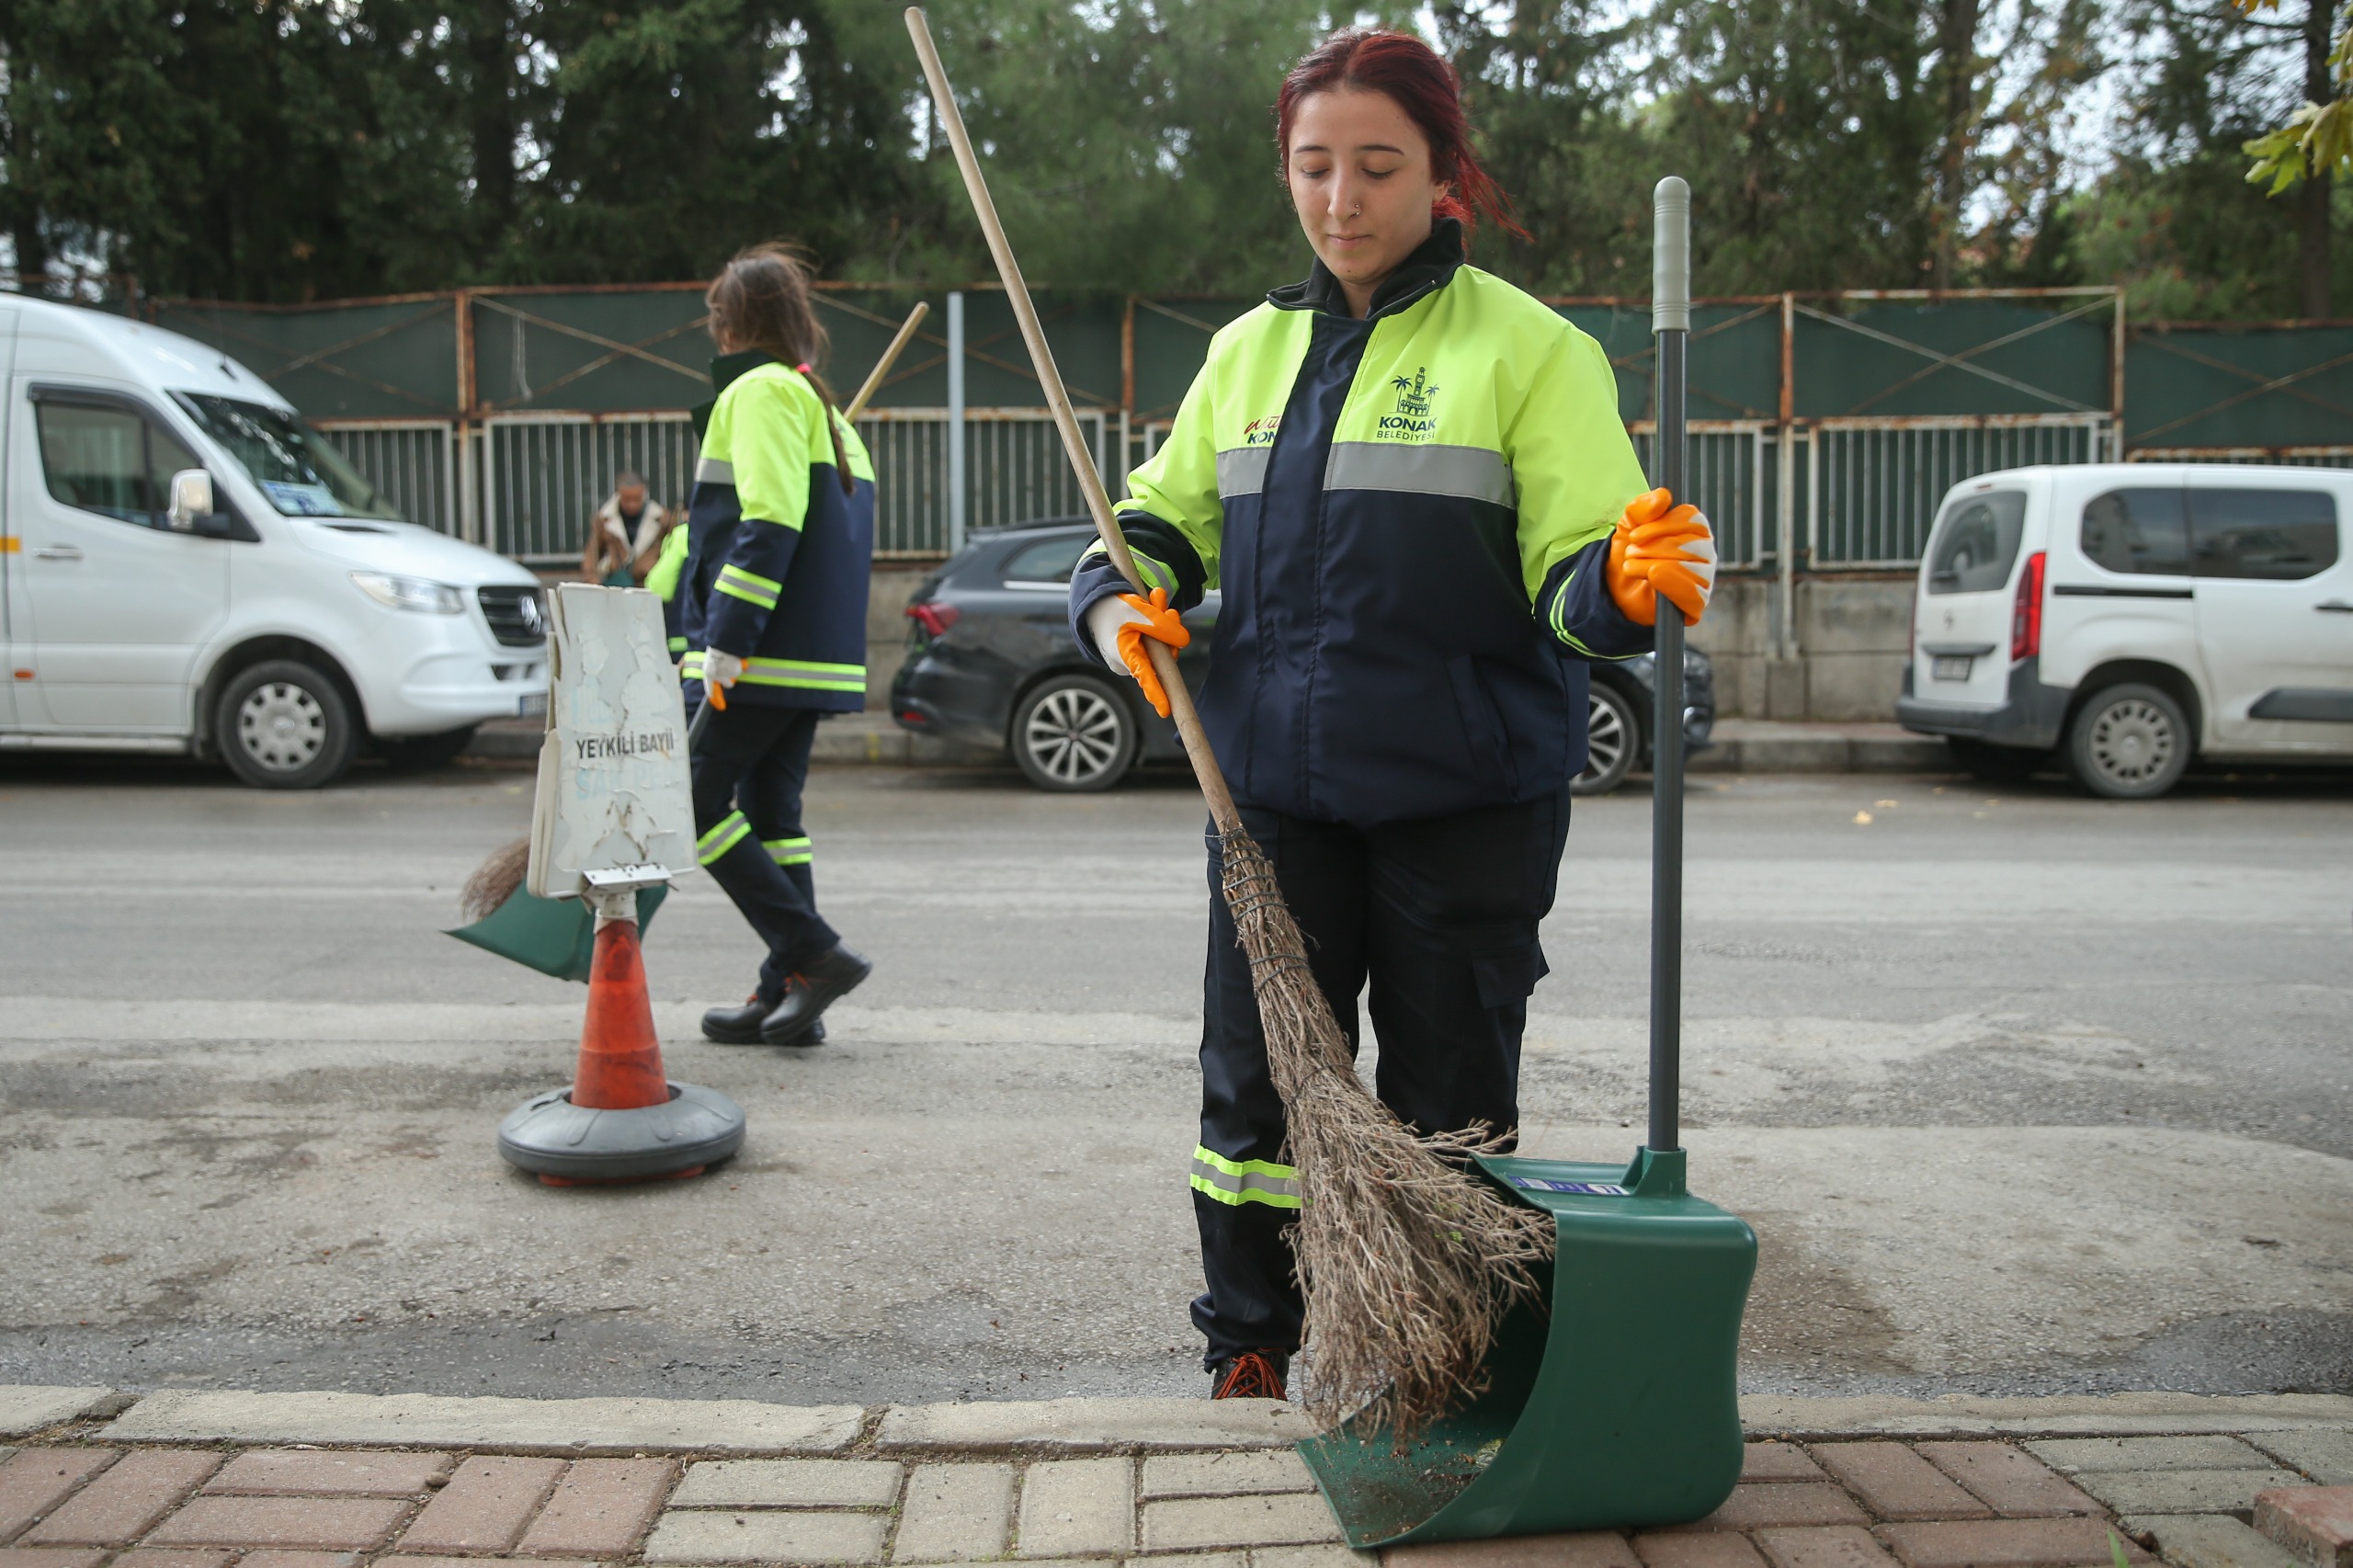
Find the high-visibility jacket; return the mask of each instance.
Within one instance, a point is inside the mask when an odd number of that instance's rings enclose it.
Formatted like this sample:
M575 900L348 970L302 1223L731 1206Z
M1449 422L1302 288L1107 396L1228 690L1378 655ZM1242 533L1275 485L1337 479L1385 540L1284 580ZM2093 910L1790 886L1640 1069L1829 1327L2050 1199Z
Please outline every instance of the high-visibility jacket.
M1652 631L1625 619L1606 589L1608 540L1625 506L1648 487L1618 411L1615 378L1599 345L1526 293L1462 262L1461 225L1444 219L1356 320L1324 267L1220 330L1158 453L1132 473L1120 513L1141 573L1188 608L1212 586L1222 594L1199 710L1238 801L1294 815L1365 826L1531 799L1560 789L1586 762L1586 659L1628 657L1652 647ZM1073 576L1070 609L1082 650L1099 656L1083 624L1094 602L1126 586L1097 549Z
M863 444L798 371L763 354L728 356L713 363L719 392L708 414L688 518L689 542L679 591L683 679L699 684L703 650L715 648L746 660L731 699L839 711L858 710L864 703L866 625L875 512L873 471ZM854 478L850 493L842 488L829 424L840 432Z
M691 531L681 524L664 536L660 551L642 586L662 600L668 652L673 660L679 658L688 649L682 628L682 606L678 591L684 573Z

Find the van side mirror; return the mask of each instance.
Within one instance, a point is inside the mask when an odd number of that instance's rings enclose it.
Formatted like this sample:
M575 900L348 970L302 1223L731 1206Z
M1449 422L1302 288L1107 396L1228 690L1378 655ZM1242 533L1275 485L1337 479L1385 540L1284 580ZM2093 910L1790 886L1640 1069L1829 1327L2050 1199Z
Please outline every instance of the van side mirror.
M210 517L215 509L212 483L209 472L201 468L176 472L171 479L169 506L165 520L174 531L195 532L199 519Z

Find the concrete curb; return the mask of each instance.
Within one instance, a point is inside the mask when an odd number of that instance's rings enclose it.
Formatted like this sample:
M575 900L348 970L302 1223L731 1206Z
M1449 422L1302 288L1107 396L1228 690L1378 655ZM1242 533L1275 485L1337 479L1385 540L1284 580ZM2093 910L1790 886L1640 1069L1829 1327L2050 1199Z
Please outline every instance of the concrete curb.
M1259 1401L1217 1404L1184 1399L1080 1399L874 1407L778 1405L748 1401L537 1400L338 1393L168 1391L142 1396L104 1389L0 1386L0 1435L15 1436L122 1412L96 1437L122 1442L433 1446L568 1456L660 1451L754 1456L844 1454L871 1429L875 1452L915 1454L958 1451L1114 1452L1281 1447L1310 1433L1301 1411ZM1752 1436L1798 1438L2156 1436L2353 1428L2353 1395L2209 1396L2145 1392L2043 1398L1802 1398L1756 1394L1741 1400L1744 1425Z
M1012 768L1013 765L1002 749L916 735L898 728L886 715L862 713L840 716L819 724L812 751L812 761L827 765ZM538 721L500 721L482 725L463 755L470 757L508 761L529 761L540 756L544 730Z
M1687 767L1693 773L1949 773L1956 769L1949 748L1937 737L1911 734L1892 724L1804 724L1733 719L1719 722L1710 749L1691 755ZM1014 765L1001 748L909 733L878 712L843 715L818 726L812 760L827 765L1010 769ZM495 722L480 728L465 756L503 760L530 760L538 756L543 731L536 722Z
M1906 733L1892 724L1812 725L1729 719L1717 725L1711 748L1689 756L1686 768L1691 773L1949 773L1957 770L1950 750L1940 738Z
M1043 1402L981 1402L886 1408L877 1431L875 1449L881 1453L988 1449L1022 1449L1082 1451L1285 1447L1313 1435L1313 1427L1300 1408L1265 1400L1205 1401L1176 1398L1075 1398Z
M861 1431L865 1413L858 1406L794 1407L744 1401L689 1402L646 1399L528 1400L316 1392L167 1392L146 1396L97 1434L104 1439L134 1442L311 1443L324 1446L441 1446L559 1455L631 1454L650 1450L747 1455L830 1455L849 1448Z
M30 1385L0 1385L0 1437L21 1437L66 1422L114 1415L131 1405L136 1397L108 1388Z
M1743 1425L1750 1434L1811 1439L1861 1436L1900 1437L2169 1436L2303 1429L2353 1425L2353 1395L2209 1396L2169 1392L2135 1392L2110 1395L1999 1398L1952 1396L1924 1400L1871 1397L1823 1399L1750 1395L1740 1399Z

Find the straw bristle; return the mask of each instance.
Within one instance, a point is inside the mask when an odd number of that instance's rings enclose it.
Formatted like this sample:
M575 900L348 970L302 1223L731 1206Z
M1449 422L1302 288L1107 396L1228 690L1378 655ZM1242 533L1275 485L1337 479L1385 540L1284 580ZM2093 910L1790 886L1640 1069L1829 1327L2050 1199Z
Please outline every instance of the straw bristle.
M1292 1234L1299 1275L1308 1305L1309 1357L1303 1369L1303 1398L1312 1415L1327 1425L1355 1415L1391 1430L1398 1444L1480 1392L1485 1383L1484 1359L1506 1310L1538 1289L1535 1269L1553 1254L1553 1229L1547 1214L1509 1201L1464 1169L1471 1155L1500 1148L1487 1129L1418 1137L1363 1086L1327 1001L1310 972L1301 932L1279 892L1271 863L1246 833L1238 829L1221 836L1223 890L1254 978L1273 1079L1286 1105L1290 1161L1298 1171L1302 1207Z
M483 919L502 906L523 883L528 870L529 838L518 838L492 852L472 874L460 892L460 906L462 916L471 922Z

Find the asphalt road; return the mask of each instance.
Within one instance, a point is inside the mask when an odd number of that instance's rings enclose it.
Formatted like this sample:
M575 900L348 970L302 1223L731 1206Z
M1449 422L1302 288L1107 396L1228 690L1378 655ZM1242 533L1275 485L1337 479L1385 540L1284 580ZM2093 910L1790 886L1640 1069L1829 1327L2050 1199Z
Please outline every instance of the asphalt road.
M1005 776L845 768L820 774L810 808L822 902L879 969L812 1053L712 1047L693 1031L700 1006L744 993L756 951L717 889L689 878L652 928L647 957L672 1074L733 1095L752 1119L745 1153L710 1178L628 1190L548 1190L500 1164L491 1139L506 1109L567 1077L584 994L447 939L457 886L481 855L527 824L529 774L483 766L305 795L261 794L181 764L0 760L0 1381L869 1401L1197 1390L1186 1302L1199 1284L1187 1188L1204 902L1198 802L1179 778L1081 800L1042 798ZM1787 1392L2353 1391L2353 783L2206 780L2154 804L2097 803L2051 783L1995 792L1954 778L1708 778L1690 795L1686 1128L1697 1189L1754 1221L1762 1256L1745 1332L1745 1384ZM1529 1153L1617 1159L1640 1139L1646 996L1647 801L1631 795L1578 806L1524 1068Z

